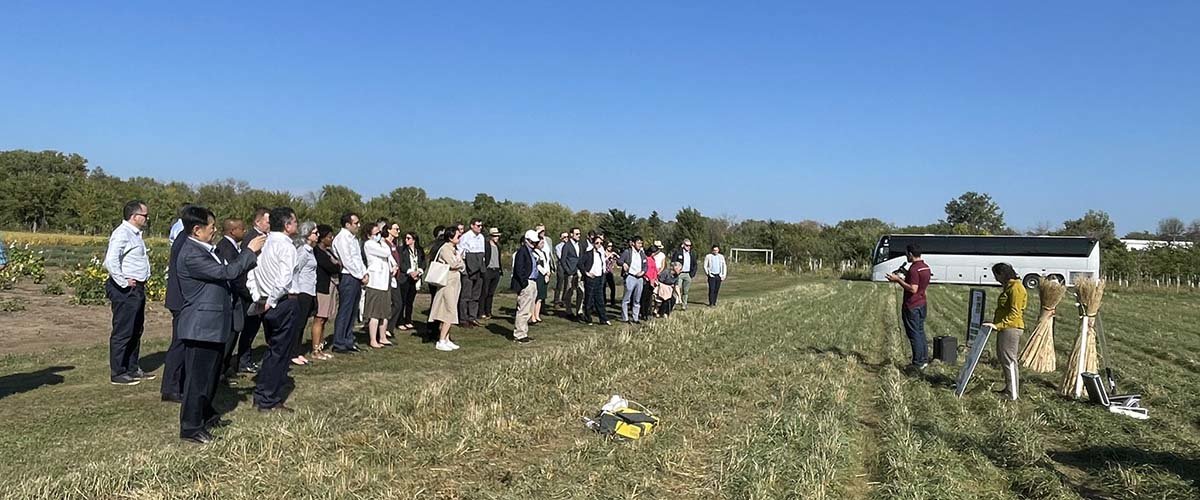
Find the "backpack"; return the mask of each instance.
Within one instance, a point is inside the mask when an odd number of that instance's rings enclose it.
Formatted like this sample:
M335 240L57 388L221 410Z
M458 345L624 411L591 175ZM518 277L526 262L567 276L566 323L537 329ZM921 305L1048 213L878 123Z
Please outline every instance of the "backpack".
M604 435L620 440L637 440L650 434L659 422L659 418L651 413L647 408L635 402L622 400L620 401L627 404L607 405L592 419L586 419L587 426L591 429ZM636 409L628 405L636 405Z

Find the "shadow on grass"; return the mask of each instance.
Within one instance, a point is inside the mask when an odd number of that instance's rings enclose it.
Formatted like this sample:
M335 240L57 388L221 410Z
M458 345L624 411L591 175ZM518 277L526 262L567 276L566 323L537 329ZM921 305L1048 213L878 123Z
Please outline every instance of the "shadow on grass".
M885 359L877 363L871 363L864 354L854 351L845 351L836 346L821 348L811 346L806 349L811 353L817 355L831 355L847 359L853 358L859 364L864 366L868 372L875 374L879 374L884 367L891 366L895 366L898 368L902 368L889 359Z
M55 366L41 369L33 372L12 374L0 377L0 398L34 390L44 386L61 384L64 380L63 376L57 373L74 369L74 366Z
M1048 456L1056 462L1086 471L1090 475L1097 475L1111 465L1119 465L1126 468L1149 465L1174 474L1186 481L1193 482L1200 478L1200 459L1175 453L1154 451L1125 447L1097 446L1074 451L1049 451Z

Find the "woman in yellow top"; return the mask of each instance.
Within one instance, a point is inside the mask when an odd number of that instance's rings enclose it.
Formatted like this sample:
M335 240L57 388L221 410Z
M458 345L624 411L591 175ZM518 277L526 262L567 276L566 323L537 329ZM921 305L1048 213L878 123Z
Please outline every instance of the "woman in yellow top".
M984 324L997 332L997 356L1000 361L1005 377L1005 392L1015 401L1018 397L1018 362L1020 337L1025 326L1023 316L1027 301L1027 293L1019 277L1011 265L1004 263L997 263L992 268L993 277L1004 287L998 299L993 322Z

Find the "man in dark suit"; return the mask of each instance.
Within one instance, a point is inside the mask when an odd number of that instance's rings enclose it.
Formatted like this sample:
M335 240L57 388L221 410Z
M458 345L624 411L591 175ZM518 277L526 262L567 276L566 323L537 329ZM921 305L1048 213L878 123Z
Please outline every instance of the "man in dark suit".
M679 248L674 251L671 256L671 262L677 262L682 264L682 271L678 278L678 288L680 295L679 304L682 310L687 310L688 296L692 281L696 275L700 266L697 262L696 258L696 254L692 249L692 243L689 239L685 239Z
M575 318L582 308L583 297L578 269L580 257L584 249L580 244L581 228L575 227L568 232L568 237L563 246L558 265L559 275L563 277L565 288L561 297L564 308L570 318Z
M222 371L222 380L229 379L235 376L239 367L234 356L236 346L245 328L246 316L245 312L253 300L246 284L247 268L233 283L233 309L232 334L226 348ZM245 240L246 232L245 224L241 219L229 218L224 220L223 227L224 236L217 242L216 249L218 256L227 262L237 261L243 247L238 243Z
M592 323L594 313L599 323L605 325L612 325L607 318L604 302L604 292L606 257L604 237L593 233L589 233L591 241L588 249L584 251L579 261L577 269L583 276L585 288L581 322Z
M503 258L500 251L499 242L502 235L498 228L490 228L485 248L484 259L485 265L483 293L480 304L480 319L488 319L492 317L494 297L503 271Z
M237 341L237 368L238 372L254 374L258 371L259 365L253 362L252 355L252 345L261 325L261 316L257 315L245 314L243 327ZM245 232L241 245L242 250L246 249L249 242L260 236L265 236L269 231L269 214L270 210L264 207L257 207L253 219L254 226ZM245 285L245 276L241 276L242 284Z
M183 355L184 350L182 341L178 337L178 315L183 305L183 297L176 271L177 267L176 261L180 249L188 239L187 233L182 233L175 238L171 245L169 256L165 305L172 315L172 337L165 357L163 377L160 391L162 401L178 403L182 402L182 395L184 386ZM180 209L180 216L186 210L193 205L186 205Z
M206 444L215 440L209 430L226 424L212 406L224 349L230 335L233 314L231 282L256 262L255 252L261 250L265 237L256 238L247 244L248 252L243 252L233 263L227 263L218 256L210 243L216 232L215 219L212 213L204 207L188 207L183 216L185 240L176 257L178 288L183 301L177 317L177 336L183 344L184 371L186 375L180 417L180 437L187 441Z

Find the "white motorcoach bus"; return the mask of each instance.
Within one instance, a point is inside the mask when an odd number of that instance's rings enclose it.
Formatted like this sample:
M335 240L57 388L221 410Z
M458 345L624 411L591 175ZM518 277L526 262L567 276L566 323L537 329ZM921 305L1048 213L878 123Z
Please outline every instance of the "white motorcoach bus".
M923 258L930 267L932 272L931 283L998 285L991 275L991 266L1002 261L1011 264L1027 288L1036 288L1042 279L1054 279L1071 287L1079 277L1100 277L1100 250L1098 241L1085 237L1061 236L970 236L948 235L907 235L897 234L882 236L872 254L872 281L886 281L886 274L893 272L906 263L905 250L908 244L917 244L921 249Z

